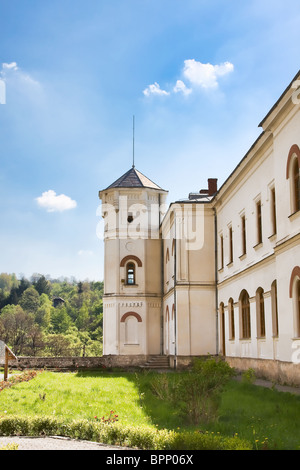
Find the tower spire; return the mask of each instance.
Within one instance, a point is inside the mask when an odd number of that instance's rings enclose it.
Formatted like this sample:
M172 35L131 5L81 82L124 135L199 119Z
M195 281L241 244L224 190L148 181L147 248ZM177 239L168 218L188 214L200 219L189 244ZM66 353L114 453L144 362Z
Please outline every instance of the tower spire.
M133 161L132 168L135 168L135 147L134 149L135 145L135 117L133 114Z

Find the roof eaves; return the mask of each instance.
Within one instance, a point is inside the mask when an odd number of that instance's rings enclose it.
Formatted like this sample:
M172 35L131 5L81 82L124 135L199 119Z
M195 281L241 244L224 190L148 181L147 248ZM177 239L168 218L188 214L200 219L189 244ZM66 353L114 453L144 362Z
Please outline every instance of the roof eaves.
M268 118L277 107L286 94L290 89L295 81L300 78L300 70L299 70L288 86L286 88L279 98L272 107L263 119L259 124L258 127L263 127L264 124Z

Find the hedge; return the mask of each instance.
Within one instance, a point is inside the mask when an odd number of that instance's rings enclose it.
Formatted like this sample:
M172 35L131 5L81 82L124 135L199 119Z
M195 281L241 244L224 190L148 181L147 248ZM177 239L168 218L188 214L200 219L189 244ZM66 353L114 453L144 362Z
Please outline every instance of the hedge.
M231 437L227 437L211 433L189 432L176 432L164 429L158 430L148 427L140 427L128 425L123 425L118 422L108 424L86 420L75 420L67 423L60 419L51 417L35 417L8 416L4 417L0 417L0 436L6 436L21 435L34 437L43 436L62 436L75 439L86 440L107 444L144 450L252 450L253 448L249 441L242 439L237 436Z

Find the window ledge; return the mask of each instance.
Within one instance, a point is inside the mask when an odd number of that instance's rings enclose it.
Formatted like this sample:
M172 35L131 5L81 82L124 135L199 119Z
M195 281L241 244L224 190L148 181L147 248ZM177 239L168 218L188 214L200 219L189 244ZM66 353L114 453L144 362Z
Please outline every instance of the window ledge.
M272 241L276 240L277 236L277 233L276 232L274 233L267 238L271 241Z
M256 250L262 247L263 246L263 242L260 242L258 243L252 247Z
M230 267L233 265L233 261L231 261L225 266Z
M300 210L298 210L294 212L287 217L291 220L292 220L296 219L299 215L300 217Z
M247 253L244 253L238 257L240 258L238 259L242 260L246 258Z

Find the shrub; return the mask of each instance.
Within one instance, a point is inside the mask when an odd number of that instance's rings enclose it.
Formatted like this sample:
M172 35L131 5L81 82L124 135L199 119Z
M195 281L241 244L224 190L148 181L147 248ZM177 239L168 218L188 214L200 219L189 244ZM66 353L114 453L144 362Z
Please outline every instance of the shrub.
M9 451L13 450L17 450L19 449L19 445L15 443L8 443L8 444L2 447L0 447L0 451L3 450L9 450Z
M8 436L17 435L37 436L44 435L53 435L69 437L75 439L87 440L107 444L124 446L144 450L246 450L251 450L252 446L248 441L240 439L237 437L229 438L211 433L189 432L178 433L164 429L160 430L144 426L138 426L122 425L118 422L114 422L109 425L100 422L85 420L77 420L67 423L60 419L43 417L6 417L0 418L0 435Z
M243 372L242 375L242 381L243 383L252 384L254 383L256 379L256 375L254 370L251 368L249 368L249 369Z
M38 373L38 371L30 370L29 370L19 374L17 374L10 377L9 380L5 381L0 381L0 392L6 388L10 388L12 386L22 382L26 382L34 378Z
M235 372L226 362L212 358L207 359L195 359L192 370L185 374L180 374L180 376L175 376L168 374L162 374L154 379L152 386L152 391L159 399L169 401L175 405L173 406L179 407L182 415L188 419L192 424L197 425L201 421L210 421L216 418L219 406L221 392L224 386L235 373Z
M181 385L179 389L180 396L183 397L182 406L183 410L193 424L197 424L201 421L209 421L216 418L220 401L220 395L224 386L236 372L226 362L212 358L202 360L197 358L194 362L192 371L188 374L182 376Z
M247 440L238 438L237 436L231 437L225 437L218 434L198 431L192 432L186 432L178 433L175 438L174 445L176 450L252 450L252 446Z

